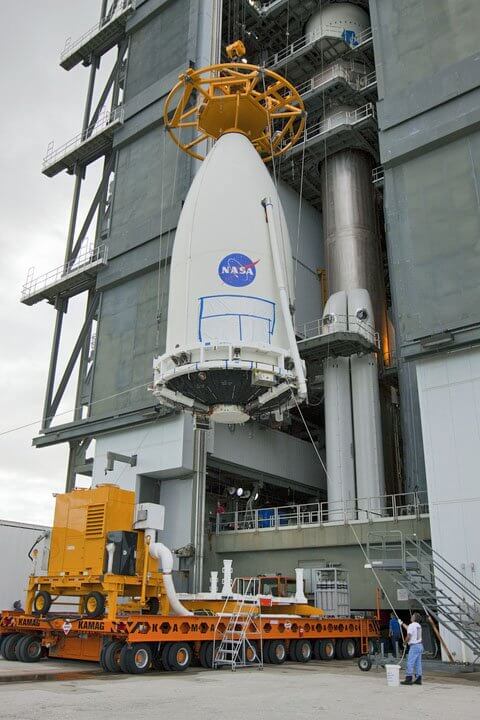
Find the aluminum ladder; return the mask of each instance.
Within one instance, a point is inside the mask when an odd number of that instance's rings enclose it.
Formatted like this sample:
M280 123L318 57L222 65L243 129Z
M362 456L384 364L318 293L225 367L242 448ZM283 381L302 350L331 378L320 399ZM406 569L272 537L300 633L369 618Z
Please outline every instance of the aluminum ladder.
M370 566L376 570L385 570L392 576L398 586L408 591L432 617L468 647L474 655L474 663L480 656L480 588L427 543L416 536L405 536L400 530L387 533L369 532L367 551Z
M215 627L213 656L214 660L214 667L230 666L233 672L237 667L255 666L262 670L263 666L263 648L261 618L261 606L257 591L258 578L237 578L233 581L231 592L226 596L223 608ZM233 602L235 603L232 614L227 614L227 606ZM225 629L223 624L228 616L228 621Z

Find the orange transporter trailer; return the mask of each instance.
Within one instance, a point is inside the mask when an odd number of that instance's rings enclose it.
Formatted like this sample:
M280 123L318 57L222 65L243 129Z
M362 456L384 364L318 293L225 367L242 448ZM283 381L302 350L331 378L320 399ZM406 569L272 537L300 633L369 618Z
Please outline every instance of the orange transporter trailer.
M149 503L135 504L135 494L107 484L86 490L77 489L57 497L47 574L31 574L28 583L25 612L4 611L0 616L0 654L7 660L35 662L45 656L98 661L104 670L112 672L142 673L150 669L185 670L194 659L207 668L214 665L214 649L226 644L224 656L232 652L231 646L241 637L245 648L245 661L281 664L287 658L301 662L316 659L351 658L368 652L378 633L377 621L369 618L325 618L323 611L308 604L304 595L300 569L295 596L288 595L288 577L273 594L263 594L266 578L249 579L245 591L244 580L238 579L238 588L244 592L234 592L231 582L231 561L228 567L229 577L225 591L178 597L172 579L173 557L169 549L155 541L157 530L163 530L163 507ZM67 613L61 611L62 598L73 599L73 609Z
M204 667L213 667L214 642L218 645L230 619L226 616L193 616L129 615L111 620L106 618L93 620L83 617L69 618L59 616L41 617L10 612L3 612L0 619L1 651L5 659L33 662L40 660L42 656L97 661L105 671L141 674L152 668L178 671L185 670L195 660ZM252 664L255 660L253 647L262 656L265 663L281 664L288 659L299 662L307 662L312 659L322 660L347 659L371 652L380 632L375 618L331 618L258 615L247 632Z

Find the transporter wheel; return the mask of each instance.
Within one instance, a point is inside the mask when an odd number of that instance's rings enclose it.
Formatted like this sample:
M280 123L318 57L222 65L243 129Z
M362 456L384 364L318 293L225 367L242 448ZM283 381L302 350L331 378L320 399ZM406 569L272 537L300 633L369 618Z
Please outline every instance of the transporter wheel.
M361 671L367 672L371 669L372 665L372 662L369 656L364 655L359 658L357 662L358 666Z
M282 664L286 661L287 657L287 652L285 644L282 640L274 640L270 642L268 650L268 662L275 664ZM265 657L265 650L264 652L264 659Z
M33 601L32 612L35 615L46 615L50 609L53 601L51 594L47 591L42 590L36 593Z
M246 640L245 647L245 657L247 664L256 664L259 660L259 654L257 644L256 642L247 642Z
M190 666L192 658L192 651L191 646L187 643L178 642L171 644L168 655L168 662L171 670L176 671L184 671Z
M87 617L93 618L97 618L103 616L105 612L106 600L105 596L99 592L95 591L88 594L84 597L84 610Z
M108 646L113 642L112 639L108 638L102 644L101 651L100 649L99 663L103 671L107 672L108 671L105 663L105 653Z
M1 635L0 638L0 657L3 657L3 646L5 642L11 635L11 633L9 634Z
M163 649L163 645L160 643L155 643L153 647L152 654L152 668L157 671L165 670L161 661L161 657Z
M168 672L172 669L169 662L169 655L172 643L168 642L160 646L159 656L160 658L160 665L163 670Z
M352 660L356 657L357 653L357 644L355 638L344 638L341 643L342 647L341 649L343 660Z
M118 673L121 671L120 662L120 656L124 643L120 641L111 641L103 648L103 665L105 670L112 673Z
M2 646L2 650L3 656L5 660L12 661L16 660L16 649L17 645L25 636L19 633L15 633L7 637Z
M306 663L310 661L312 657L312 646L309 640L303 639L305 640L297 640L295 648L295 658L297 662Z
M268 640L264 641L263 641L262 647L263 655L263 661L268 664L271 663L270 656L269 658L269 653L272 641Z
M357 651L356 641L351 638L347 638L341 640L337 642L336 654L338 659L354 659L356 655Z
M291 640L289 644L288 651L288 659L291 661L296 662L296 648L297 640Z
M43 648L41 638L40 636L28 635L21 638L16 644L15 653L16 659L22 662L39 662L43 655Z
M332 639L323 639L316 641L314 649L315 657L319 657L317 658L324 661L331 661L335 659L336 653L336 642Z
M205 668L213 668L214 664L213 647L213 641L206 641L201 643L199 654L200 665Z
M374 655L380 651L379 642L375 639L370 638L368 641L368 652L370 655Z
M150 669L152 658L152 649L148 643L135 643L130 646L126 645L122 648L119 661L122 672L129 674L144 674Z

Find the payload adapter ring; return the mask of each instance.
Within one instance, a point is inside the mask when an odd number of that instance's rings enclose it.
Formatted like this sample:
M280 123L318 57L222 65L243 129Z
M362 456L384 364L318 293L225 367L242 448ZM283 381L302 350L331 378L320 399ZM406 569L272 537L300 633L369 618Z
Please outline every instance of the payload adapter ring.
M254 65L242 63L221 63L196 70L190 69L180 75L179 81L172 89L165 103L164 114L165 126L174 142L183 150L197 159L203 160L205 156L199 150L199 146L210 137L216 139L229 132L242 133L249 139L265 162L284 154L301 138L305 128L306 114L303 101L296 88L286 79L273 71ZM185 140L182 133L186 128L189 138Z

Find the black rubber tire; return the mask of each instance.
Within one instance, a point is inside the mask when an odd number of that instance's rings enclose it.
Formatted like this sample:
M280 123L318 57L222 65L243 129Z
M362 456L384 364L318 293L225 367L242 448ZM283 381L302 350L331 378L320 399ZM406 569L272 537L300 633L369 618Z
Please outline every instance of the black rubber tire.
M126 674L130 674L130 666L129 662L130 652L131 648L127 645L129 644L124 644L120 652L119 659L119 665L121 672Z
M106 667L104 657L105 659L105 653L106 649L108 646L112 641L111 639L108 639L102 643L102 645L99 658L99 664L101 668L104 672L108 672Z
M161 661L161 657L163 646L161 643L155 643L153 647L152 654L152 668L157 671L163 671L164 669Z
M171 643L168 655L168 663L172 671L185 671L190 666L192 658L192 648L188 643L182 642L178 642L174 643Z
M336 651L338 659L351 660L355 658L357 654L357 648L356 641L351 638L345 638L337 642L337 646Z
M25 636L16 632L15 634L9 635L2 645L2 651L4 659L10 661L16 661L16 646Z
M0 636L0 657L3 657L3 645L4 643L7 639L9 637L13 634L11 633L3 635Z
M268 640L264 641L263 640L262 648L263 656L263 660L264 664L268 664L272 661L270 661L269 653L272 641Z
M274 640L270 642L268 653L269 660L268 661L272 664L282 664L286 661L287 657L287 650L285 644L282 640ZM264 657L265 660L265 654Z
M258 646L256 641L251 641L249 645L246 641L245 651L246 661L247 665L253 665L259 663L259 653Z
M202 667L211 669L214 665L214 661L213 650L214 650L212 641L205 641L201 643L199 654L199 660Z
M296 662L296 648L297 640L291 640L288 649L288 659L291 661Z
M152 660L152 649L150 643L134 643L130 646L126 645L122 648L120 655L120 667L123 672L129 674L144 674L150 669Z
M16 659L21 662L30 663L34 663L40 661L44 654L40 636L32 635L28 635L21 638L16 645L15 650Z
M318 654L319 659L323 661L331 661L335 659L336 655L336 644L335 640L331 639L323 639L317 641L319 646L315 648L315 656Z
M371 668L372 666L372 662L369 656L365 655L363 655L358 659L357 663L360 670L364 672L368 672Z
M106 644L103 651L103 661L106 672L117 673L121 672L120 661L120 656L124 643L120 641L115 640Z
M86 595L83 600L84 608L84 612L87 617L92 618L98 618L103 616L105 612L106 603L106 599L104 595L100 592L94 591ZM88 605L91 603L90 610Z
M36 593L33 600L32 609L32 614L37 616L46 615L49 611L51 607L53 600L52 595L47 591L43 590Z
M305 663L309 662L312 658L312 646L309 640L305 639L296 641L295 654L296 661L301 663Z
M159 655L160 659L160 664L163 670L168 672L172 669L169 663L169 656L170 650L172 643L167 642L161 646Z

